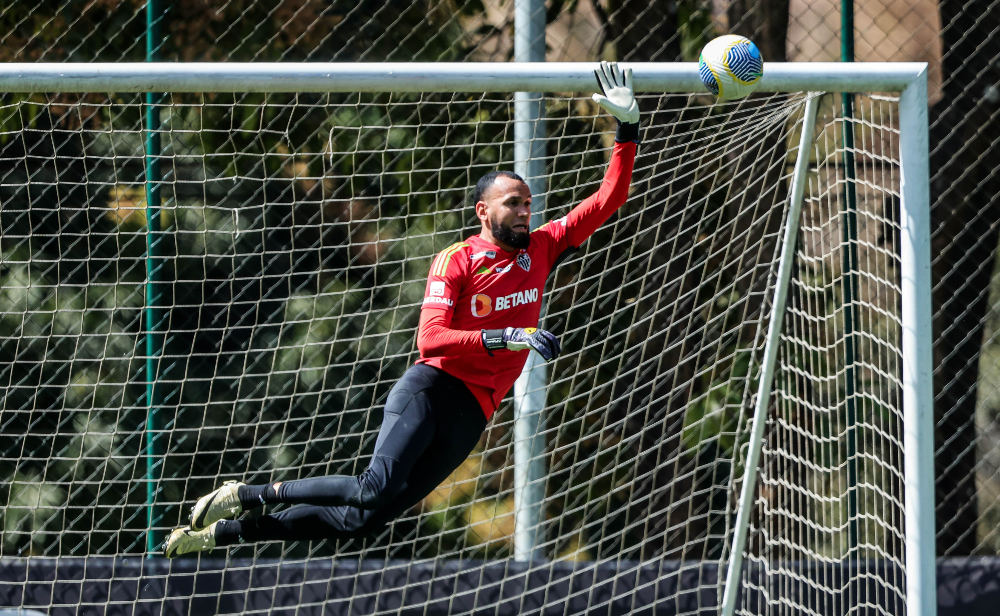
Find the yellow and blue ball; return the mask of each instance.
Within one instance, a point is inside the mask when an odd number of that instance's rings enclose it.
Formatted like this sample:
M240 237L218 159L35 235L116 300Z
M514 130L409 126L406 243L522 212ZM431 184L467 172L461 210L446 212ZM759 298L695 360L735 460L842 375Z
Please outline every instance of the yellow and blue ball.
M754 43L745 37L734 35L726 35L715 38L704 46L699 59L699 76L709 91L725 101L746 97L756 89L763 72L763 62L760 51Z

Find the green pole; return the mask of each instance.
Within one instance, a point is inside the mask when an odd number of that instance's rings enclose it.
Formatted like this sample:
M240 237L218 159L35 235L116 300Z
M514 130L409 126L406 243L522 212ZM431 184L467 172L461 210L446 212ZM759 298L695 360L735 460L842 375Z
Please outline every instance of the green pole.
M857 474L856 395L857 387L855 333L857 319L856 302L858 286L857 269L858 264L857 243L857 213L853 118L854 94L845 92L842 96L843 135L845 186L842 208L842 235L843 239L842 260L845 350L846 412L847 417L848 495L849 548L851 553L855 553L858 543L858 515ZM854 62L854 0L842 0L841 45L841 62Z
M162 95L147 92L145 111L146 133L145 137L146 205L146 245L147 249L146 266L147 271L145 320L146 326L146 402L148 406L146 425L146 452L147 553L151 555L159 548L162 538L155 528L162 521L162 510L155 504L159 475L162 470L162 453L158 435L159 426L157 414L162 403L162 394L157 384L158 370L163 348L164 311L162 307L162 289L159 283L163 265L160 253L161 228L160 207L160 184L162 179L160 167L161 142L159 133L160 123L159 105ZM160 58L161 35L160 30L162 13L159 0L147 0L147 62L157 62Z

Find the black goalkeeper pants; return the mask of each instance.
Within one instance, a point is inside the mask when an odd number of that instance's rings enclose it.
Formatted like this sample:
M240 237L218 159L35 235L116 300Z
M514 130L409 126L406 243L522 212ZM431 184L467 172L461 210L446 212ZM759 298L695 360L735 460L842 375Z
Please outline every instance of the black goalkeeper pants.
M216 532L218 544L280 540L338 539L371 536L418 503L446 479L472 452L486 426L487 420L477 400L460 380L434 367L418 364L409 368L390 391L371 463L360 476L330 476L281 482L276 494L269 486L265 498L267 503L276 502L299 505L281 512L252 519L220 522Z

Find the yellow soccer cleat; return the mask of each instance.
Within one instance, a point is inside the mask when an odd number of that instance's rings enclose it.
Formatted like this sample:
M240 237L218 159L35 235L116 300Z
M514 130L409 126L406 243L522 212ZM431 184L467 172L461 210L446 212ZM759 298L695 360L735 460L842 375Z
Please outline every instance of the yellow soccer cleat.
M164 546L164 554L169 560L185 554L207 551L216 548L215 534L216 524L212 523L209 527L197 531L193 530L188 526L180 528L174 530L167 539Z
M238 487L246 484L234 480L225 482L223 486L198 500L192 509L190 520L190 526L192 530L198 531L219 520L235 518L243 512L238 495Z

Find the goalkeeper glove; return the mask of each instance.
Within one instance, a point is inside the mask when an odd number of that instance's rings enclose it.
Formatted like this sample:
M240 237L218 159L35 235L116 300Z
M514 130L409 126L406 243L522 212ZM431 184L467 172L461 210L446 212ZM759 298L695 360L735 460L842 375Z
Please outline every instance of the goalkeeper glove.
M541 355L546 360L555 359L560 353L561 349L557 336L547 331L534 328L521 328L507 327L506 329L482 330L482 342L489 354L493 356L492 350L505 349L515 351L533 349Z
M616 135L616 141L634 141L638 139L638 132L640 117L639 109L633 93L632 78L632 72L629 67L622 72L615 63L601 62L599 69L594 72L603 94L594 94L592 99L618 120L619 126Z

